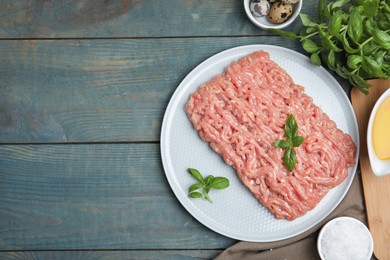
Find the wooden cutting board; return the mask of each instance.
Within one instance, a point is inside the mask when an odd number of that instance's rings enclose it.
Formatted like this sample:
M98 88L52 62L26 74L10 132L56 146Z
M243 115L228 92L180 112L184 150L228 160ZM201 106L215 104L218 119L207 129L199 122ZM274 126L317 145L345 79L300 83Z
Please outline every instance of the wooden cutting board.
M390 88L390 80L370 80L369 82L374 86L368 90L370 94L366 95L360 92L356 87L351 90L351 97L352 105L355 111L359 127L360 139L360 163L361 175L366 206L368 225L374 240L374 255L379 259L390 259L390 175L378 177L373 174L370 164L367 149L366 136L369 117L375 102L384 91Z

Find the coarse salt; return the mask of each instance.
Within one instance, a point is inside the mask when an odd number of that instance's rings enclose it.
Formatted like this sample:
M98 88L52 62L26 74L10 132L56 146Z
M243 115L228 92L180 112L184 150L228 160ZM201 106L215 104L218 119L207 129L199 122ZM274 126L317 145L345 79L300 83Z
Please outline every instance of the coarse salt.
M371 258L373 250L373 242L371 234L365 225L356 219L349 217L340 217L328 222L322 229L319 235L317 246L321 259L326 260L330 259L333 260L341 259L346 260L350 259L357 260L366 260Z

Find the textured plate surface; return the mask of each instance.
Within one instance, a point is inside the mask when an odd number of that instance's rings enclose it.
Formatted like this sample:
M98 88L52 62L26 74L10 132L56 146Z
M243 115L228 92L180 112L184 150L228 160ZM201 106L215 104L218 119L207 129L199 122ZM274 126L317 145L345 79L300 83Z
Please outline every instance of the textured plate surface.
M358 129L355 115L348 98L338 82L323 68L312 65L307 57L294 51L280 47L267 45L248 45L227 50L213 56L202 63L189 73L176 90L169 103L164 116L161 134L161 153L163 165L168 181L177 198L190 214L207 227L223 235L240 240L258 242L267 242L280 240L295 236L306 231L318 223L331 213L341 201L348 190L355 174L357 166L350 168L347 179L337 187L331 190L317 206L305 215L293 221L277 220L257 200L241 182L233 168L224 163L223 159L209 147L208 143L202 141L186 115L184 107L191 93L195 92L199 86L224 70L232 62L257 50L264 50L270 53L271 59L275 61L292 76L295 83L304 86L307 94L311 96L316 104L334 120L340 129L351 135L359 149ZM229 188L217 191L213 190L210 193L213 203L200 199L190 199L187 195L188 187L196 181L185 170L190 167L196 168L204 175L224 176L228 178L231 184Z

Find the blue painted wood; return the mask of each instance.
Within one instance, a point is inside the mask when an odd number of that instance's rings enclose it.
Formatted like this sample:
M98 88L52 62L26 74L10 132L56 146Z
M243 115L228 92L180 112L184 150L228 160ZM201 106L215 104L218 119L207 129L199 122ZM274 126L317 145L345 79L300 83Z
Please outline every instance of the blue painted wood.
M27 0L2 0L0 7L0 38L60 38L139 37L214 36L244 36L271 35L271 32L255 27L246 17L242 0L220 0L211 2L207 0L188 0L184 1L166 0L162 1L158 0L141 1L137 0L95 0L91 1L79 0L55 1ZM317 2L305 0L301 12L316 16ZM301 21L296 21L287 29L299 32Z
M0 4L0 225L0 259L174 259L211 258L236 241L215 233L197 222L178 202L167 183L160 161L159 136L163 114L171 96L184 77L198 64L212 55L229 48L249 44L274 44L302 52L298 42L285 40L255 26L245 17L242 1L223 0L219 1L195 0L184 1L94 0L45 1L37 0L2 0ZM305 1L302 12L315 16L317 1ZM299 32L300 22L295 22L287 29Z
M224 248L232 244L233 240L215 233L199 223L181 206L169 186L162 168L158 144L98 144L94 145L0 145L0 250L11 250L118 249L209 249Z
M27 252L0 252L0 259L19 260L31 260L58 259L86 260L85 259L95 260L124 259L141 260L148 259L171 260L181 259L179 260L207 259L211 259L218 255L223 250L148 250L144 251L138 250L133 250L129 251L125 250L117 251L119 250L111 251L100 251L49 251Z
M115 142L149 141L158 142L162 119L166 107L171 96L184 77L202 61L219 52L233 47L250 44L266 44L277 45L300 51L299 42L283 40L277 36L271 37L174 38L162 39L41 41L30 40L20 41L0 41L0 103L0 143L82 142Z

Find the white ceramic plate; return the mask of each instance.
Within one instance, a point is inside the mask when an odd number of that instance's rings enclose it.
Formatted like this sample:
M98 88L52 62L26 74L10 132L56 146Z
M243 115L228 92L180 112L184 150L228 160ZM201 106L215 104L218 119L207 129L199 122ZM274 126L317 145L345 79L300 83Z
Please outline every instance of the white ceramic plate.
M169 103L164 116L161 133L161 153L163 166L169 183L177 198L192 216L212 230L228 237L239 240L258 242L267 242L280 240L295 236L306 231L318 223L331 213L341 201L348 190L355 174L357 166L350 168L348 177L342 184L330 191L316 207L305 215L293 221L277 220L254 197L238 178L234 169L224 163L223 159L209 147L208 143L202 141L186 115L184 107L191 93L195 92L199 86L224 70L232 62L257 50L264 50L270 53L271 58L289 73L297 84L305 86L306 91L313 99L336 123L339 128L350 134L359 148L358 129L355 115L348 98L338 82L323 68L312 65L307 57L294 51L280 47L265 45L248 45L227 50L213 56L202 63L189 73L176 90ZM185 170L190 167L196 168L204 175L224 176L230 180L230 187L224 190L213 190L209 193L214 203L201 199L190 199L187 195L188 187L195 181Z

